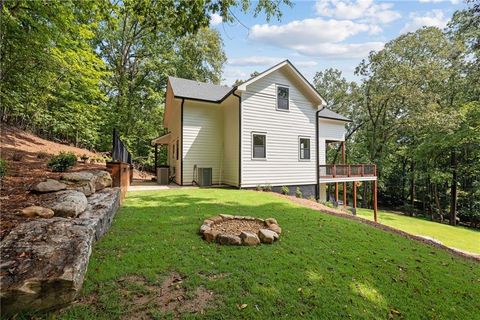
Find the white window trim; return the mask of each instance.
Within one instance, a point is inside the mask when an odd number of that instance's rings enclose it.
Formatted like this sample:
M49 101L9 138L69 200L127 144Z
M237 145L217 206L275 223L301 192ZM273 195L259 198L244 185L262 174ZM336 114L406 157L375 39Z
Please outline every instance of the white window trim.
M287 85L279 84L275 84L275 107L277 111L288 112L290 111L290 87ZM288 109L279 109L278 106L278 89L279 87L288 89Z
M298 161L304 162L308 162L311 161L312 157L312 140L310 136L298 136ZM301 139L308 139L309 141L309 147L310 155L309 159L302 159L301 156Z
M252 131L251 134L251 160L256 161L266 161L267 159L267 133L265 132L260 132ZM261 135L265 136L265 157L263 158L258 158L254 157L254 150L253 152L254 146L254 140L253 136L255 135Z

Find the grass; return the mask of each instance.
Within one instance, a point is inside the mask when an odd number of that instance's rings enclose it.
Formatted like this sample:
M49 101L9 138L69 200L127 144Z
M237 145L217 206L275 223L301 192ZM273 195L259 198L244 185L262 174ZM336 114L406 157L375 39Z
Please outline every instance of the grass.
M418 217L412 217L396 213L379 210L378 213L378 222L385 225L401 230L414 235L418 235L427 236L435 239L441 241L444 245L456 248L470 252L480 254L480 231L475 230L462 227L456 227L444 224L434 222ZM361 217L373 220L373 211L366 209L357 209L357 215Z
M145 277L150 285L160 282L174 271L186 277L181 284L191 295L200 286L214 292L214 300L203 313L184 313L179 316L189 319L349 319L479 319L480 299L480 271L479 264L426 245L349 220L323 214L267 193L213 189L131 192L119 211L108 234L96 244L90 261L83 292L83 300L64 311L50 316L63 319L97 319L140 318L141 314L157 319L174 318L175 314L165 314L154 304L146 305L147 310L139 310L133 297L149 294L141 285L132 285L130 289L134 294L125 296L120 279L134 275ZM205 243L196 232L204 219L221 213L277 218L284 231L278 243L253 247L229 247ZM219 275L216 279L204 275ZM244 303L245 308L237 308Z

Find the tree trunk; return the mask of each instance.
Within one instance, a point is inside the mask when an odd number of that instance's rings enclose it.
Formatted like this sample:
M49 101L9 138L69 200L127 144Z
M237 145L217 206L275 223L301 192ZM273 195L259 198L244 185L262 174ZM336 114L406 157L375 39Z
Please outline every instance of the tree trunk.
M434 188L433 192L434 192L435 203L437 208L440 219L440 220L443 224L443 216L438 195L437 185L438 184L434 183Z
M411 169L410 167L411 172L410 191L410 199L411 209L409 213L410 216L412 216L415 208L415 164L413 160L412 159L411 165Z
M451 200L450 213L450 217L449 221L450 225L456 225L457 200L457 164L456 153L453 149L453 151L451 151L451 165L452 171L451 192Z

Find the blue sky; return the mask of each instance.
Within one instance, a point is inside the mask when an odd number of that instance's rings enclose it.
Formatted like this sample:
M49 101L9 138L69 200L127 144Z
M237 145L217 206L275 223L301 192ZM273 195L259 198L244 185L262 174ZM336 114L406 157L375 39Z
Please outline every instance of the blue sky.
M223 84L232 85L236 79L247 79L253 71L262 71L285 59L289 59L311 82L316 72L330 67L339 69L348 80L359 80L354 74L355 68L363 58L367 57L369 51L381 49L385 43L397 37L402 33L415 30L423 26L435 26L443 28L455 11L466 7L462 0L433 0L389 1L361 0L319 0L315 1L295 1L293 8L283 5L281 22L274 19L267 23L264 16L254 18L252 14L244 14L237 10L232 11L240 22L224 23L218 15L212 16L210 25L221 33L228 60L223 73Z

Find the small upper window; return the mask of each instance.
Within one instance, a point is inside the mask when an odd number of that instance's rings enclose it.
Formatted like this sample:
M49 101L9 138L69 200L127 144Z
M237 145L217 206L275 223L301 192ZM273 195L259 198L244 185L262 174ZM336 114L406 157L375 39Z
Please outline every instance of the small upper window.
M258 159L265 159L266 157L266 135L262 134L254 134L252 135L253 141L253 158Z
M284 86L277 86L277 109L284 110L289 110L289 88Z
M309 160L310 158L310 139L308 138L300 138L299 141L299 145L300 149L299 151L301 160Z

